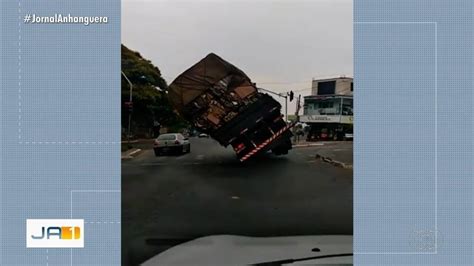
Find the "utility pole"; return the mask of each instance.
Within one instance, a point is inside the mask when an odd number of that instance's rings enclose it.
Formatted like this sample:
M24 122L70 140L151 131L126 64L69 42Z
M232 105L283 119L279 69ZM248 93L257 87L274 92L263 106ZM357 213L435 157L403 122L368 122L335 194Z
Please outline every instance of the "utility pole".
M128 78L123 71L121 73L129 84L130 89L129 90L129 108L128 127L127 138L129 149L130 147L130 142L131 128L132 110L131 110L133 102L132 94L133 92L133 85L131 81Z
M295 114L296 122L299 122L299 113L300 107L301 95L298 95L298 98L296 104L296 109ZM294 138L295 142L299 142L300 135L299 137L298 132L298 131L293 130L294 136ZM295 129L294 127L293 129Z
M296 105L296 109L295 113L296 121L299 122L299 113L301 105L301 95L298 95L298 97Z

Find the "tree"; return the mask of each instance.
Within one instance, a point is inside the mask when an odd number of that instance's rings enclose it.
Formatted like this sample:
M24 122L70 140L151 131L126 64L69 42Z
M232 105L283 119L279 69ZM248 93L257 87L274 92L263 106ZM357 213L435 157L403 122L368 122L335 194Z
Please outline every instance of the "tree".
M122 44L121 49L121 58L122 70L128 78L133 83L133 94L132 133L137 136L146 135L152 127L154 121L158 121L161 125L175 129L186 126L186 122L176 115L168 100L167 93L168 86L159 69L151 63L151 61L144 58L138 52L130 50ZM125 103L129 101L129 86L125 79L122 77L121 93L122 97L122 125L124 128L128 126L128 119L129 109L125 107Z

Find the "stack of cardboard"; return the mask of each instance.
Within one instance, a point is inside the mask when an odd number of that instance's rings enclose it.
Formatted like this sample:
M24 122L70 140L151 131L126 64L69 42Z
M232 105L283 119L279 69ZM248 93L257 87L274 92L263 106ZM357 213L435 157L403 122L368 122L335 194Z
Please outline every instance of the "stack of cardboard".
M195 123L194 125L204 131L216 129L236 116L248 105L257 94L257 90L248 77L239 69L214 54L209 55L177 77L169 87L169 94L170 101L177 111L187 119Z

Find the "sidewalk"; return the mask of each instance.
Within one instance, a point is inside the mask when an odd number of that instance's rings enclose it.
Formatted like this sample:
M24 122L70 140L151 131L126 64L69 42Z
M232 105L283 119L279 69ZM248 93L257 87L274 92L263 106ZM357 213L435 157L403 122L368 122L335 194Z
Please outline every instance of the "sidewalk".
M137 139L133 140L129 140L131 141L129 143L128 140L122 140L121 144L122 148L121 159L124 160L128 160L138 156L144 151L150 149L152 149L153 145L153 143L155 139Z
M132 140L129 142L126 140L122 140L121 144L121 148L122 152L125 152L133 148L145 150L146 149L151 149L153 146L154 139L134 139L136 140Z
M153 143L154 139L155 138L150 138L146 139L136 139L130 140L130 144L148 144ZM127 144L129 143L128 140L125 139L124 141L122 138L121 144Z

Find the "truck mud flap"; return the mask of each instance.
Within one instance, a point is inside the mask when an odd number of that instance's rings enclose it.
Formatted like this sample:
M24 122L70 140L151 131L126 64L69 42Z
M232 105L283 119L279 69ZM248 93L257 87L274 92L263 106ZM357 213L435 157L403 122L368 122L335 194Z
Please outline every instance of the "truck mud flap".
M243 162L251 157L256 154L267 146L273 141L279 137L286 131L295 125L296 124L292 123L284 127L275 133L273 136L266 140L262 143L257 146L252 150L238 159L242 162Z

